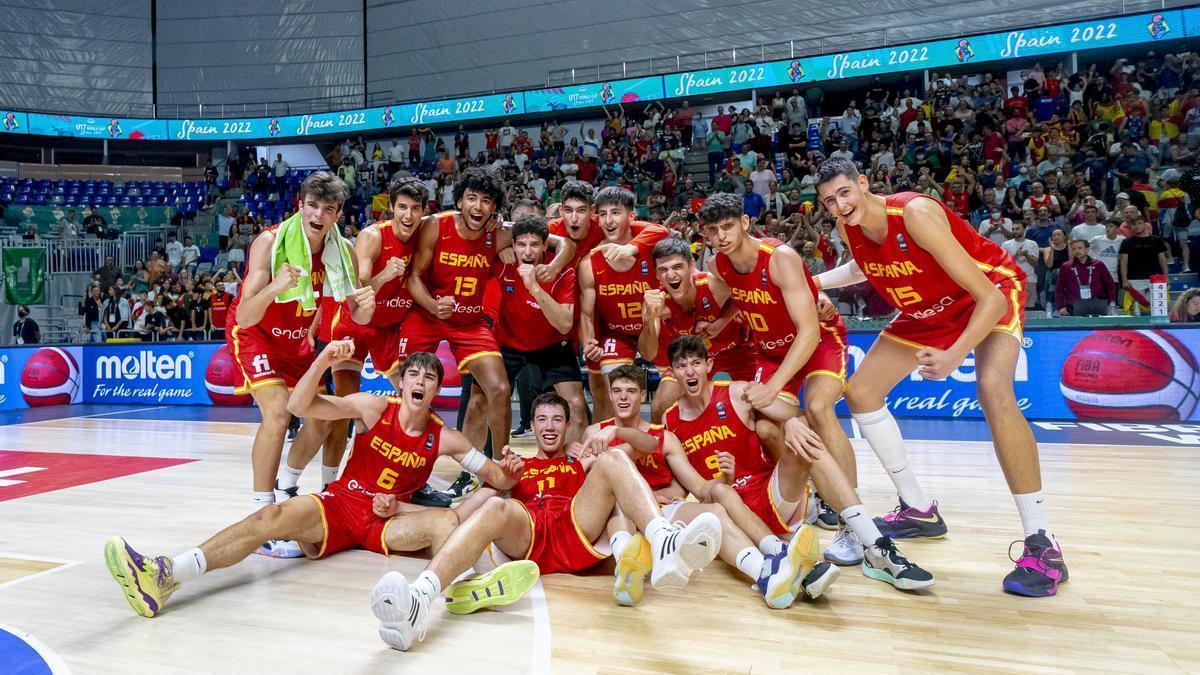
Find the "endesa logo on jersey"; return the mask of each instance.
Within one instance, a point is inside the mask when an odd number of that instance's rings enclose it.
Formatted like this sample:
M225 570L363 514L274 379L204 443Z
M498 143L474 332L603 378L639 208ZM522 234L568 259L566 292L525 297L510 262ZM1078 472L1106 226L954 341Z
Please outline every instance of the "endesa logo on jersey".
M85 350L85 363L82 369L85 375L85 398L92 402L115 403L194 404L210 404L204 382L205 367L220 346L219 344L163 344L155 345L106 346Z

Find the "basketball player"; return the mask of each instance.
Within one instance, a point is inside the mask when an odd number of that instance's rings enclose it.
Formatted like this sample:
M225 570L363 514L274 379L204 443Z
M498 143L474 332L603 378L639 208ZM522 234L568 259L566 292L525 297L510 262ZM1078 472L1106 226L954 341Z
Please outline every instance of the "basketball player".
M579 337L589 372L595 419L604 419L613 415L606 393L609 388L606 374L618 366L633 363L637 353L637 342L642 329L642 310L645 292L657 286L657 280L652 273L649 255L639 249L631 256L623 254L609 259L607 251L628 247L632 241L631 221L635 205L634 193L619 187L606 187L596 194L595 205L606 244L593 250L579 265L580 306ZM615 247L603 248L611 243Z
M302 274L309 274L314 294L320 294L326 278L322 255L329 230L336 226L349 191L340 179L327 172L312 173L301 183L299 217L312 254L309 272L285 261L277 270L272 270L278 225L256 236L250 252L245 280L231 307L231 323L226 340L246 382L236 392L252 394L263 420L256 432L252 452L253 480L253 503L258 509L275 503L274 484L290 416L287 410L288 393L313 362L315 354L308 340L316 310L305 310L299 302L277 302L278 295L298 286ZM329 424L318 420L301 431L291 446L289 458L298 472L312 459L328 432ZM365 285L348 298L351 320L361 324L369 322L375 309L374 290ZM297 557L302 554L293 542L269 542L262 553L279 557Z
M511 413L509 384L499 347L483 312L484 286L490 277L497 252L511 246L511 231L494 229L496 212L505 205L504 185L494 173L473 167L461 173L454 186L454 199L459 211L438 213L422 227L407 286L416 308L405 318L399 343L401 356L417 351L433 351L442 339L448 342L462 372L470 372L486 399L486 420L469 412L463 426L464 434L480 447L485 447L489 429L493 448L507 445ZM461 476L450 489L451 497L460 498L479 485L468 476ZM561 257L573 255L573 244L556 237L549 239L556 248L555 267L563 265Z
M667 346L680 335L701 334L707 339L717 372L725 372L733 380L753 381L756 369L753 353L745 348L751 344L749 328L738 316L731 319L721 314L731 308L736 315L736 309L727 300L724 305L717 302L709 286L709 273L696 270L690 246L679 237L668 237L654 246L652 258L660 288L645 291L643 327L637 344L642 358L653 361L661 376L651 407L651 420L661 424L663 412L679 399L679 386L672 377L667 357ZM710 336L711 330L722 323L724 327Z
M900 312L871 347L849 384L845 395L855 421L897 486L902 501L894 513L879 520L882 530L895 536L942 536L947 530L935 504L926 498L911 469L898 426L886 406L885 397L898 382L915 370L924 378L942 380L954 372L973 349L979 403L994 439L996 454L1020 514L1025 536L1023 553L1002 584L1006 592L1033 597L1053 596L1068 576L1060 548L1047 526L1036 443L1017 403L1013 388L1014 374L1021 347L1025 297L1024 274L1000 247L983 237L939 201L911 192L884 196L869 192L867 180L849 161L834 159L825 161L818 170L819 201L838 219L837 227L855 260L820 276L822 287L834 288L866 280Z
M496 276L500 287L500 304L495 332L511 387L525 366L532 366L542 390L555 390L569 403L571 414L568 441L577 441L581 436L586 415L581 377L576 353L571 344L571 329L574 323L576 288L574 268L569 268L546 283L538 283L535 269L543 264L548 234L545 218L534 215L517 220L511 229L516 263L500 265Z
M306 556L316 559L356 546L387 555L395 551L413 551L428 547L438 550L458 523L458 516L450 509L427 509L406 504L412 493L426 482L439 455L451 457L499 489L511 488L521 476L512 459L497 464L472 447L469 441L430 412L430 405L438 391L443 373L436 355L414 352L401 367L400 396L385 398L362 392L343 397L319 394L325 369L353 356L355 348L351 340L339 340L328 344L297 384L288 406L293 413L311 420L355 419L361 426L344 473L323 492L265 507L213 536L210 540L174 558L142 556L119 537L110 538L105 547L106 565L136 613L153 618L181 584L207 572L235 564L268 539L299 540Z
M334 394L345 397L360 390L362 365L369 353L376 372L388 378L395 390L399 391L399 352L400 326L412 304L407 288L407 273L416 241L414 236L425 214L426 187L418 180L410 177L394 180L388 190L392 218L369 226L360 232L354 245L359 284L375 290L376 307L370 325L361 325L349 319L347 307L340 303L323 302L321 309L321 329L329 339L353 339L356 353L350 358L339 362L333 369ZM334 421L324 444L322 463L322 485L327 485L336 479L348 438L348 420ZM295 497L301 471L284 464L275 488ZM438 505L449 506L449 500L425 485L416 494L419 503L434 505L430 501L442 498Z
M864 575L909 591L933 585L933 576L904 557L889 538L880 533L837 464L823 457L823 446L799 417L791 417L787 422L787 450L774 457L764 454L764 445L757 434L751 406L744 399L751 382L713 382L710 377L714 362L700 336L683 336L670 343L669 356L672 371L681 388L681 398L664 416L667 428L681 441L687 461L703 479L728 478L733 490L711 491L705 499L723 504L736 525L754 537L765 533L786 534L795 520L797 484L811 473L814 483L868 547L858 547L858 561L837 560L826 554L826 559L839 564L861 564ZM766 412L775 412L782 407L778 401ZM731 503L729 491L737 495ZM737 506L743 501L748 510Z
M594 543L603 535L613 509L618 507L646 536L625 534L632 557L646 562L638 570L638 581L649 570L653 588L678 588L686 584L691 574L707 565L721 548L722 534L717 517L703 513L684 528L673 526L664 518L646 484L639 479L635 465L623 451L611 451L585 461L564 453L569 407L557 394L548 392L535 399L533 425L538 454L523 463L510 454L504 461L521 470L519 483L512 489L510 500L492 495L458 527L412 585L400 572L390 572L382 577L371 594L372 610L380 622L380 637L391 647L405 652L425 630L434 600L450 582L476 562L491 543L507 557L528 562L504 565L496 570L515 570L487 579L463 581L446 589L450 596L447 608L451 613L469 613L490 605L511 604L531 588L539 573L577 572L594 566L607 555L596 550Z
M659 424L651 424L640 416L641 403L646 393L645 371L637 365L622 365L609 374L610 396L617 417L590 426L585 437L585 454L601 453L612 447L622 448L633 458L641 476L651 488L669 521L687 523L702 513L712 513L721 521L723 536L719 557L754 581L769 607L785 610L795 600L801 587L813 598L818 597L839 574L827 564L814 571L819 554L817 536L812 529L802 525L789 546L773 533L722 483L720 476L706 482L689 463L678 438ZM619 604L632 606L640 602L639 579L633 578L636 567L624 548L629 539L614 534L610 542L616 562L614 596ZM719 489L726 489L732 499L731 508L743 512L739 520L752 528L744 531L736 525L716 494ZM706 504L682 501L688 491Z

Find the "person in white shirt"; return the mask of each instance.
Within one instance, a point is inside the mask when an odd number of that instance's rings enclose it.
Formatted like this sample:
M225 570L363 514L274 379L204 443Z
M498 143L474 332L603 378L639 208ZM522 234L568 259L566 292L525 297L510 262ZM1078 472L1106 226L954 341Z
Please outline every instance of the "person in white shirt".
M184 245L182 249L182 264L188 271L189 275L194 275L197 267L200 254L200 248L194 244L192 237L187 236L184 241Z
M1038 295L1035 270L1040 256L1040 250L1036 242L1025 238L1026 227L1024 223L1018 222L1012 225L1013 238L1002 243L1002 248L1012 256L1019 267L1026 272L1027 281L1027 298L1026 307L1032 307L1036 305Z
M579 170L579 166L575 161L575 153L567 152L564 158L564 163L560 166L560 170L568 181L575 180Z
M996 243L1001 245L1012 237L1013 222L1008 218L1002 215L1000 209L993 204L991 207L990 217L981 222L978 229L980 235L985 237Z
M534 193L539 200L543 197L547 185L545 180L538 175L534 174L533 177L527 180L526 184Z
M226 206L222 214L217 217L219 240L219 245L222 250L226 249L227 245L235 220L231 206Z
M504 150L507 155L518 133L517 129L512 126L510 120L505 120L504 126L499 129L499 141L500 147Z
M276 178L283 178L291 168L289 164L284 160L281 153L277 153L277 158L273 164L274 174Z
M759 159L757 165L757 169L750 172L749 178L753 185L753 191L763 197L764 201L770 193L770 185L776 178L774 171L769 168L767 160Z
M183 255L183 245L177 240L177 236L173 231L168 234L168 241L164 248L168 258L168 264L174 274L178 272L182 263Z
M1114 280L1120 285L1118 277L1119 267L1119 252L1121 244L1126 238L1119 234L1120 221L1108 220L1105 224L1105 234L1090 239L1090 255L1105 264Z
M600 141L596 136L594 128L589 128L585 130L585 125L581 121L580 128L580 132L582 151L583 156L595 159L599 157Z
M426 188L428 196L428 203L437 204L439 195L438 192L438 183L433 177L426 177L422 181Z
M830 155L830 159L844 159L853 163L854 157L854 153L849 149L849 145L847 140L840 141L838 150L833 151Z
M1089 246L1094 238L1105 235L1106 227L1099 222L1100 215L1098 207L1093 204L1084 207L1084 222L1071 229L1069 238L1072 242L1077 240L1089 242Z

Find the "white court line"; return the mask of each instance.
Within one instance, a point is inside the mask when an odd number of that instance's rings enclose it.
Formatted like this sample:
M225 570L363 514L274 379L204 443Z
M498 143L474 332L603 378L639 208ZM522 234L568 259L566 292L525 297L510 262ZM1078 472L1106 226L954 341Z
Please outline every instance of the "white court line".
M1 589L41 576L68 569L75 566L82 564L80 561L50 558L39 556L34 556L8 552L0 551L0 558L8 558L40 562L58 563L59 566L15 579L0 584Z
M54 675L70 675L71 671L64 661L44 643L32 635L26 632L6 624L0 624L0 630L6 631L20 639L37 652L43 659Z
M74 415L65 417L30 421L4 425L0 425L0 429L8 428L29 426L61 421L99 417L160 409L169 407L171 406L157 406L116 411L87 415Z
M547 675L551 672L550 668L551 654L551 627L544 589L540 578L529 594L531 604L534 633L532 641L532 665L531 672L535 675Z

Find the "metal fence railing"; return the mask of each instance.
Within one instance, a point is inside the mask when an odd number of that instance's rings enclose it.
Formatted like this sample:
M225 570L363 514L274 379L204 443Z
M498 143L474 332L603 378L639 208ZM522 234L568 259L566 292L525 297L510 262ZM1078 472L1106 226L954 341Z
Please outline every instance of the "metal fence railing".
M11 235L0 240L0 248L44 248L47 253L47 273L51 275L63 273L89 273L100 267L108 256L112 256L116 265L120 268L132 267L135 260L148 260L155 239L163 237L164 229L122 233L116 240L84 238L67 240L50 238L42 238L35 242L22 239L19 235Z

